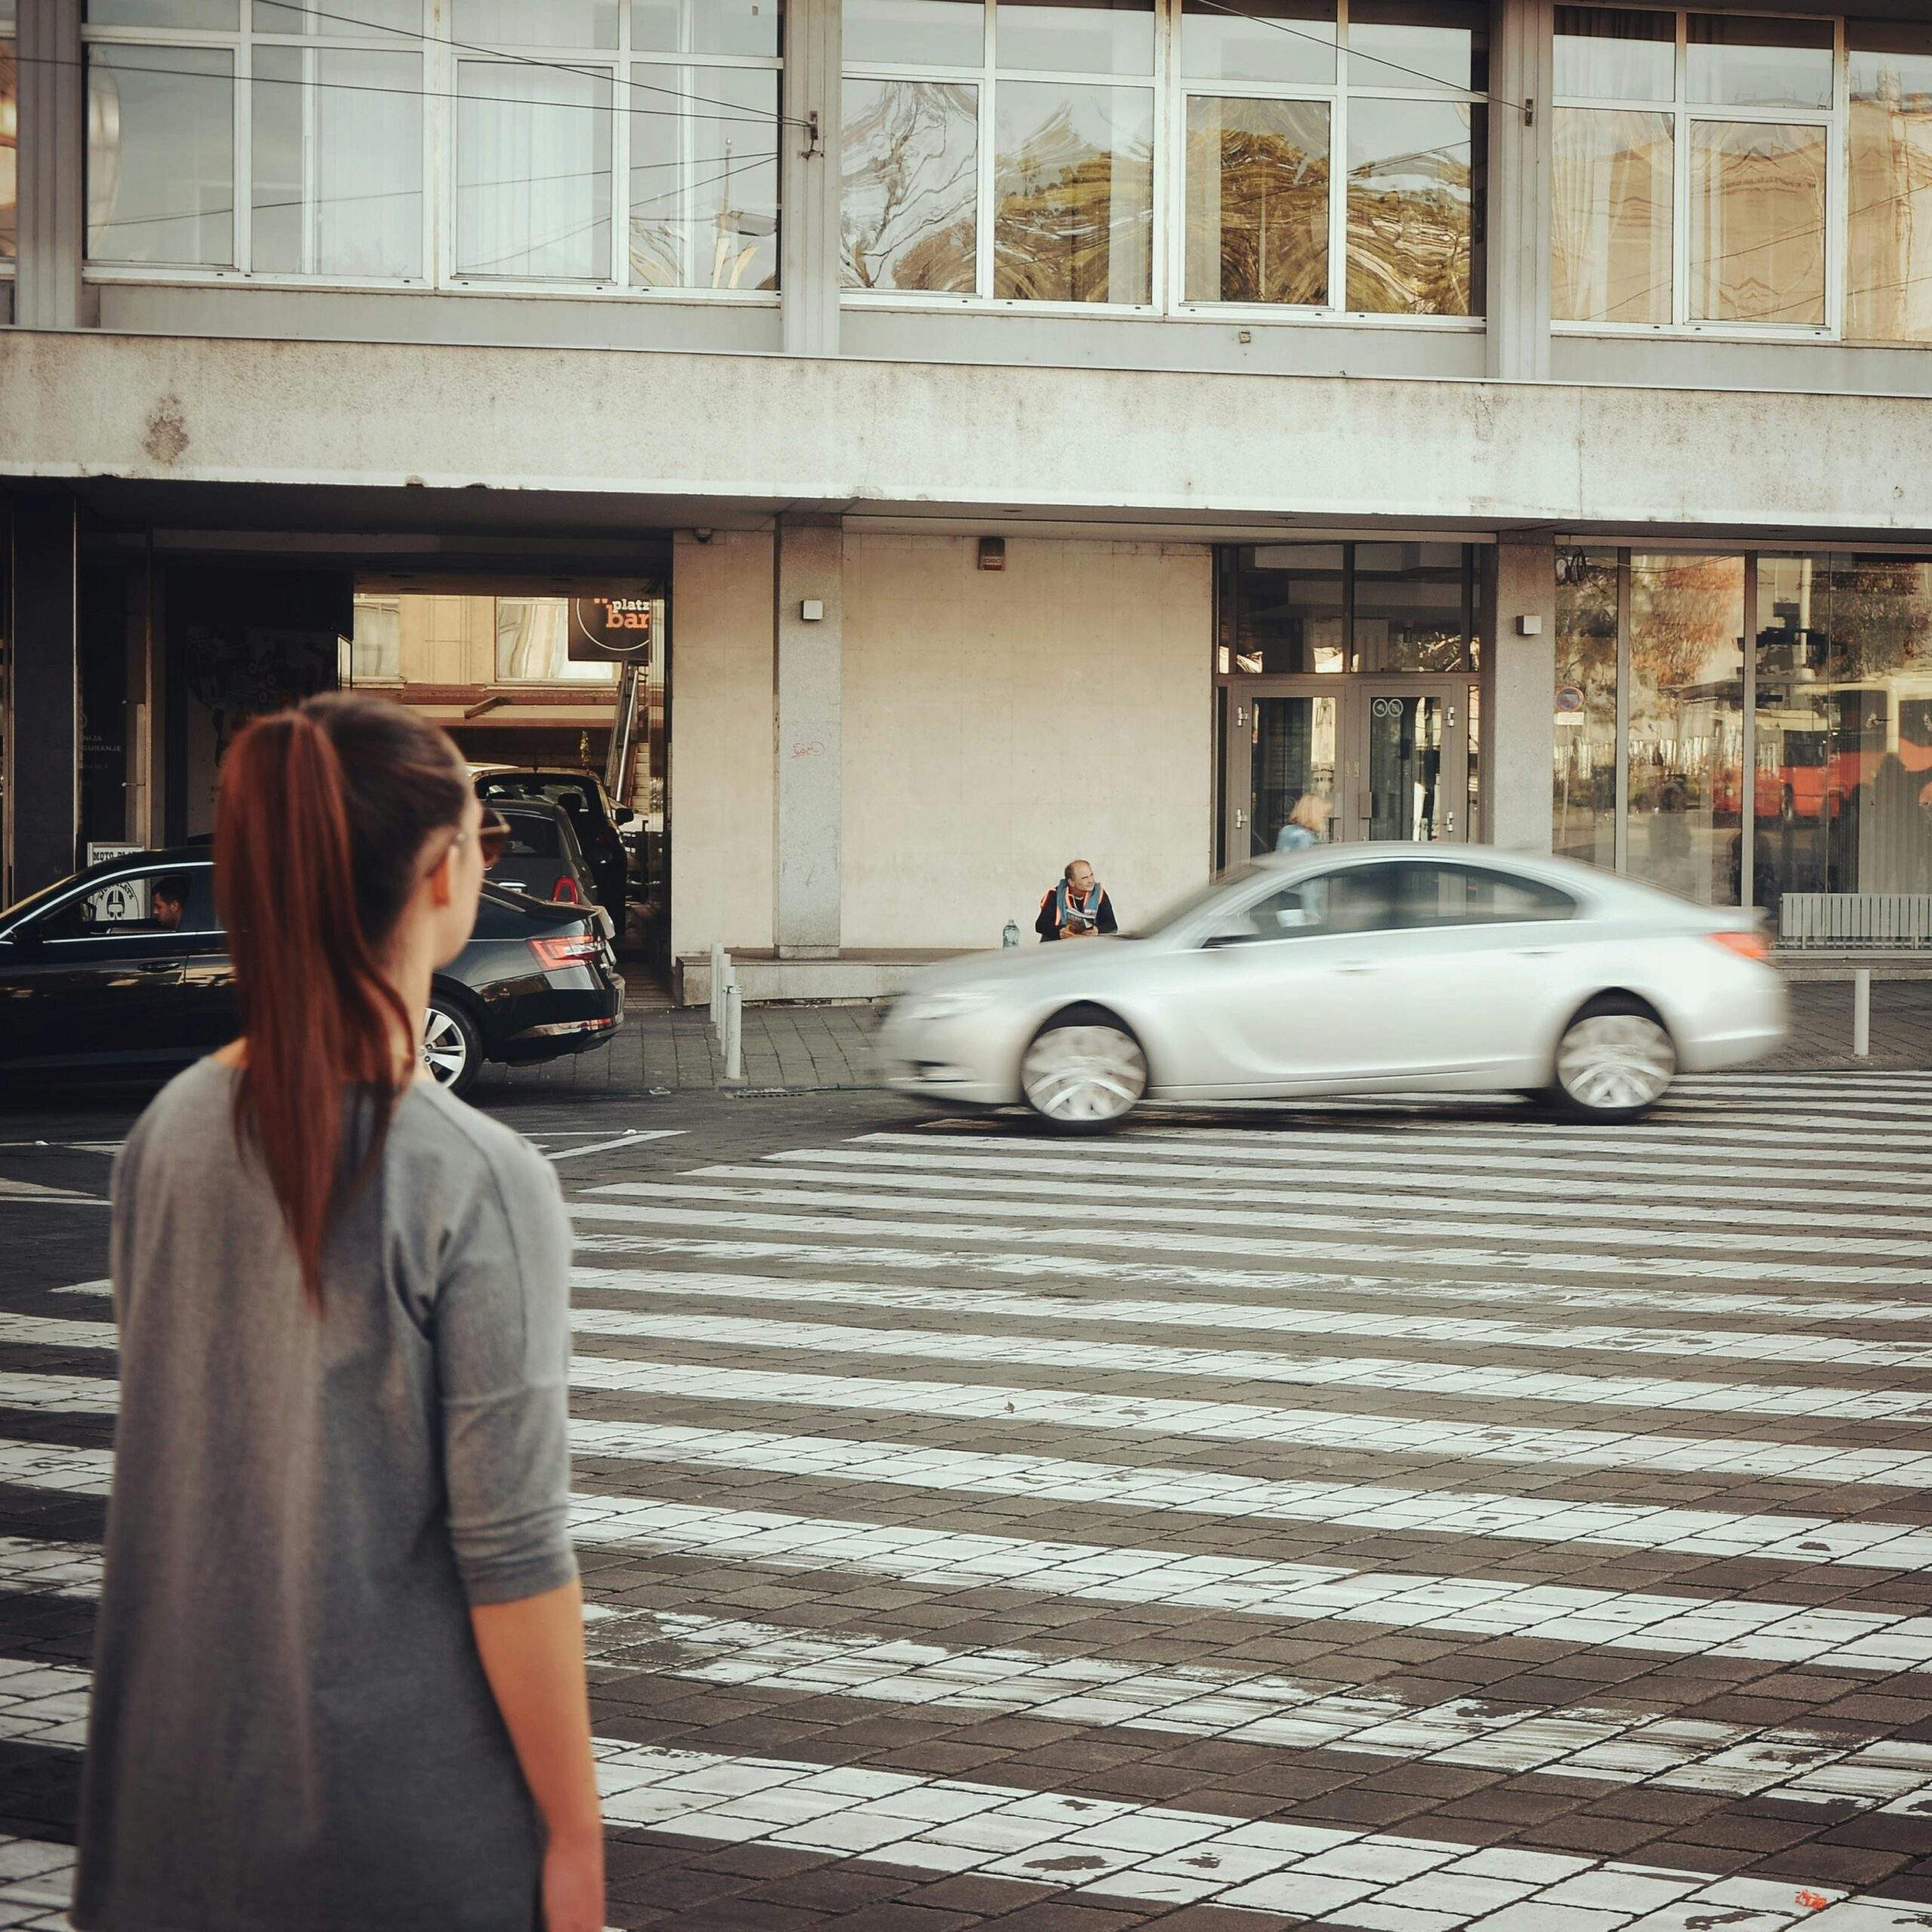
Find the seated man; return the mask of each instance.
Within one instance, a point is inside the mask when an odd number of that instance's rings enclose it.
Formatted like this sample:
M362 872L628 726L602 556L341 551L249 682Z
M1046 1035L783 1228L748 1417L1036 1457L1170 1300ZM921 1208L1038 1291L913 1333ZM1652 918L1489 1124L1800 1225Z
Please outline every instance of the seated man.
M150 892L150 921L154 926L168 931L179 931L183 924L186 889L185 882L176 878L155 879Z
M1035 927L1043 942L1094 937L1116 932L1117 922L1111 901L1088 861L1077 858L1066 866L1061 881L1043 897Z

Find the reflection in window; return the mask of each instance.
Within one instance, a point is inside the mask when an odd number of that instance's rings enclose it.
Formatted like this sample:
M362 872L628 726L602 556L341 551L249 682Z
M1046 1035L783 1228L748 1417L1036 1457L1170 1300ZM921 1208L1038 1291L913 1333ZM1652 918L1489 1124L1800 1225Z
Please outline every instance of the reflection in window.
M1361 98L1350 102L1349 126L1347 306L1355 312L1466 315L1475 312L1476 232L1472 220L1481 180L1482 109L1475 105Z
M978 88L962 82L848 79L844 87L844 176L841 208L841 252L844 283L857 288L972 292L976 278Z
M1327 103L1196 96L1188 103L1186 297L1192 301L1319 304L1327 299L1330 112Z
M1850 82L1849 169L1850 254L1846 331L1853 339L1902 342L1932 340L1932 28L1901 23L1848 23Z
M232 264L235 249L232 55L226 50L95 44L88 48L88 256L97 261L220 266Z
M1455 92L1481 91L1487 85L1487 8L1465 0L1351 0L1348 40L1350 86L1355 88L1410 88L1432 86Z
M632 45L635 51L775 59L781 53L782 0L632 0Z
M1554 770L1552 792L1552 849L1556 854L1611 869L1616 859L1617 700L1618 564L1614 552L1559 552L1556 612Z
M1235 13L1226 12L1203 0L1183 0L1183 65L1187 79L1321 85L1332 85L1337 78L1336 9L1332 0L1245 0Z
M996 60L1001 69L1124 76L1151 75L1154 67L1155 14L1153 0L999 0Z
M1151 300L1152 100L1150 90L1032 82L1004 82L998 91L994 221L994 293L1001 298L1078 303L1143 303Z
M1688 92L1692 102L1742 107L1781 106L1823 109L1832 106L1834 31L1830 20L1690 14L1687 27Z
M451 37L469 45L614 49L618 42L618 0L454 0ZM346 6L331 9L346 13L353 10Z
M1920 561L1841 556L1760 558L1758 568L1756 733L1754 783L1758 901L1774 911L1783 893L1922 893L1932 890L1932 565Z
M671 114L631 114L629 251L632 283L646 287L773 290L777 287L779 173L777 147L778 76L769 69L654 67L641 70L681 94L701 95L720 107L694 105ZM645 94L638 105L662 98Z
M1823 127L1697 121L1691 129L1690 314L1692 319L1822 325L1825 319L1826 136Z
M240 0L86 0L85 16L88 25L217 30L236 27Z
M1738 903L1736 803L1741 783L1743 727L1743 558L1738 556L1636 555L1631 557L1627 869L1638 878L1703 904Z
M977 68L984 61L985 0L842 0L841 15L842 54L848 62L890 62L918 66Z
M507 63L466 61L459 63L457 267L460 274L478 277L539 279L608 280L611 272L611 88L602 76Z
M1553 314L1561 320L1663 324L1672 318L1672 229L1673 118L1667 113L1559 107L1554 118Z
M1470 668L1473 583L1472 554L1460 543L1364 543L1354 545L1353 619L1355 649L1364 663L1389 671L1438 672Z
M1349 657L1346 621L1345 546L1281 544L1254 546L1238 551L1235 586L1235 621L1232 660L1219 668L1246 674L1339 672L1358 667Z
M418 277L423 267L423 63L420 55L263 45L254 54L251 152L252 266L257 271L350 276ZM305 82L315 83L312 97L305 97Z
M569 654L571 601L565 598L499 598L495 600L496 678L501 682L546 681L610 684L617 676L617 666L613 660L574 662Z
M1555 91L1558 97L1623 101L1671 101L1675 92L1676 15L1641 7L1558 6L1555 15Z

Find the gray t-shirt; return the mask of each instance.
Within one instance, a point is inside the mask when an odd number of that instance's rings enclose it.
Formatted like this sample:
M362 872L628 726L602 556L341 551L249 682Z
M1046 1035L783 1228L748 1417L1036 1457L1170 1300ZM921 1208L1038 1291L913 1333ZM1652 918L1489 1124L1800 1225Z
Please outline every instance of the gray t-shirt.
M423 1083L402 1097L378 1165L334 1223L323 1258L323 1312L311 1312L266 1174L238 1151L231 1122L235 1074L210 1059L175 1078L142 1116L116 1168L112 1257L122 1388L79 1833L75 1924L105 1932L531 1932L541 1854L534 1810L474 1647L466 1607L540 1594L576 1574L568 1534L568 1226L554 1171L515 1134Z

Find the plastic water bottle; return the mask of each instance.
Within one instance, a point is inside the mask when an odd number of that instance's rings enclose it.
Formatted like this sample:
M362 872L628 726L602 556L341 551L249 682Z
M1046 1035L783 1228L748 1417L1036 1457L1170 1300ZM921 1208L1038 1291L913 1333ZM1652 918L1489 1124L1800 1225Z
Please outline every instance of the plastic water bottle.
M1002 949L1016 949L1020 943L1020 930L1016 921L1010 918L1004 926L1002 934Z

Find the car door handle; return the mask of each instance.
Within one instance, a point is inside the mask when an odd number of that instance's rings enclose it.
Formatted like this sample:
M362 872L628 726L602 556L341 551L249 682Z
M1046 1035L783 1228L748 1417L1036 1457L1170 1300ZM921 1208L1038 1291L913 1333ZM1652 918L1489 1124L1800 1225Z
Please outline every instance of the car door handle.
M1519 949L1515 956L1527 959L1543 959L1555 957L1556 949L1553 948Z
M1367 961L1347 961L1339 963L1336 968L1337 973L1352 976L1366 975L1378 970L1373 963Z
M137 973L150 974L173 971L180 962L171 959L131 961L131 970Z

